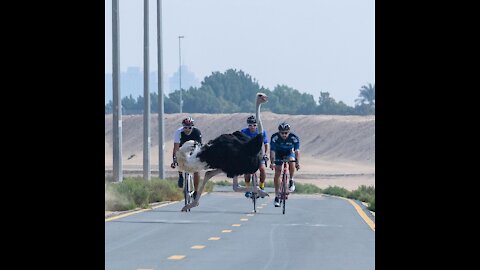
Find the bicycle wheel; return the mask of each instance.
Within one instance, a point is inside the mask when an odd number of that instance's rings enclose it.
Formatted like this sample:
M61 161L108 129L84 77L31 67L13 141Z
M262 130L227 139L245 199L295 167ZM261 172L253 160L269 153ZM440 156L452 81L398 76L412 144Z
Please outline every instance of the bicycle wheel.
M252 199L254 210L255 214L256 212L256 200L257 194L255 190L257 183L257 178L256 173L251 175L252 194Z
M188 173L184 173L184 192L185 205L190 204L191 202L191 198L190 194L191 188L191 182L190 177L192 176ZM190 211L190 209L187 210Z
M282 181L282 204L283 210L282 208L282 213L285 214L285 209L287 197L287 175L285 174L283 174Z

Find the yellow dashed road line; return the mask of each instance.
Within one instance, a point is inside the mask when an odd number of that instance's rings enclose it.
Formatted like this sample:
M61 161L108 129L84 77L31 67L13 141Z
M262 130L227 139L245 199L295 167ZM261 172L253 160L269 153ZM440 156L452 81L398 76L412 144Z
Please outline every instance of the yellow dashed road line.
M232 224L233 227L240 227L242 225L240 224Z
M248 221L248 219L246 218L241 218L240 221Z
M183 255L173 255L167 258L170 260L180 260L185 258L187 256Z
M213 241L214 241L222 239L219 237L211 237L207 239Z
M232 230L222 230L222 233L228 233L232 232Z
M201 245L194 245L196 246L192 246L191 249L202 249L206 247L207 246Z

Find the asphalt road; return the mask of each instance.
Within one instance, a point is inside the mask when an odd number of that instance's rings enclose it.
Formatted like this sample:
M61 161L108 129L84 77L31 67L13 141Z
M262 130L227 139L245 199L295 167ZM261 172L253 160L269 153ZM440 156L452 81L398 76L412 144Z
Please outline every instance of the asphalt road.
M243 270L247 269L266 270L300 269L305 270L331 269L342 270L375 270L375 238L374 219L362 205L345 199L320 195L290 195L286 205L286 212L283 216L281 209L273 207L273 197L268 197L257 201L257 213L253 213L253 203L241 193L227 192L213 192L202 196L199 206L188 212L180 212L184 202L176 202L146 211L106 220L105 225L105 270L145 270L184 269L207 270Z

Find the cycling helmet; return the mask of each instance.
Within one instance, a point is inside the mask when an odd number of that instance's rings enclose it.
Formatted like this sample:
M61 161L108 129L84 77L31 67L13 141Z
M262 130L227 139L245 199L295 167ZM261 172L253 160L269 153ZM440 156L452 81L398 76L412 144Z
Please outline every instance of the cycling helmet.
M288 123L284 122L283 122L278 126L278 130L281 131L286 131L290 130L290 125Z
M256 120L255 116L252 115L248 117L247 120L247 124L255 124L257 123Z
M192 117L188 117L182 120L182 125L185 126L194 126L194 121Z

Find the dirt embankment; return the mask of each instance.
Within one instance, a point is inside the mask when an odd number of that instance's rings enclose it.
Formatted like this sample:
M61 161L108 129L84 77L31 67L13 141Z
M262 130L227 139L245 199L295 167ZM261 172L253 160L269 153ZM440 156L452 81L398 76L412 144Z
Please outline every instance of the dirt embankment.
M341 186L351 190L356 188L360 185L375 185L375 116L282 115L266 112L261 115L262 122L269 138L276 131L278 124L284 120L292 126L292 132L298 135L301 141L301 168L295 175L298 182L311 183L323 188L332 185ZM246 118L252 114L242 113L232 114L165 114L164 129L164 166L167 177L175 175L175 171L170 168L173 145L173 135L175 130L181 126L181 120L189 115L195 119L195 123L202 133L204 143L224 133L231 133L246 127ZM122 151L124 174L134 173L142 176L143 164L143 115L127 115L122 117ZM158 173L158 114L151 114L150 128L151 132L151 151L150 161L153 177ZM107 174L112 168L112 115L105 115L105 167ZM273 171L267 169L267 181L271 181L273 177ZM220 180L226 179L226 175L220 175L213 178Z

